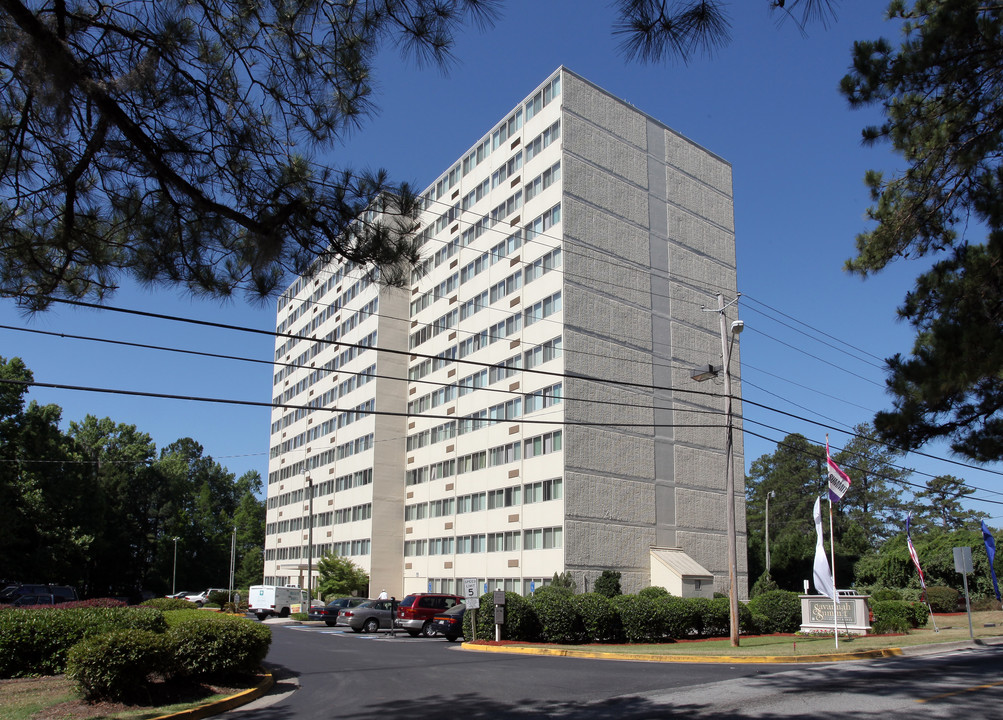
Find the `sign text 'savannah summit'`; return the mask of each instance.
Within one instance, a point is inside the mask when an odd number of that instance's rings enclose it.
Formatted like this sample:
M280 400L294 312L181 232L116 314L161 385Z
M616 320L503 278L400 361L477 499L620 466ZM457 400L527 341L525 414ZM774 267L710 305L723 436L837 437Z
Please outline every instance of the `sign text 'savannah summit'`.
M826 599L817 601L813 600L809 602L809 617L811 623L833 623L834 603L830 600ZM840 602L835 606L838 610L837 622L842 624L855 625L856 621L855 603L851 602Z

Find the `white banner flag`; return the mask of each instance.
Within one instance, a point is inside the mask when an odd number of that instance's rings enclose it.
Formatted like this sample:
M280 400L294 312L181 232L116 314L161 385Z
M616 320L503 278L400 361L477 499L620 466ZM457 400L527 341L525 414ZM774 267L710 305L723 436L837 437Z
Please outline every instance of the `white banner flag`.
M823 539L822 520L820 506L820 498L817 497L814 506L813 514L817 537L813 571L814 584L817 592L835 600L835 594L831 571L826 558Z

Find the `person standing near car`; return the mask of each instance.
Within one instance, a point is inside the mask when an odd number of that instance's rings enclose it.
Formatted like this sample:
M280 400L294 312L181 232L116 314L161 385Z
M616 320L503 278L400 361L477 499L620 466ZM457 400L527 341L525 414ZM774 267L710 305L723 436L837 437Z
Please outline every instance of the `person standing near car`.
M380 593L377 599L381 600L385 600L389 598L387 591L384 588Z

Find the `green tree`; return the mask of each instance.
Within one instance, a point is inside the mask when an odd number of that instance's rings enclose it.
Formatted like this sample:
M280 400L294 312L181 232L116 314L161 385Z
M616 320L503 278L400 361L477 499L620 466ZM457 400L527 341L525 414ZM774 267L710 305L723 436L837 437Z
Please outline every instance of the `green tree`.
M235 518L242 498L249 488L247 484L242 488L231 473L204 453L204 448L192 438L182 438L162 449L156 467L165 488L170 488L176 501L171 510L171 522L165 526L161 540L162 554L173 548L172 536L180 536L178 560L178 583L196 588L223 587L228 584L232 538Z
M730 42L731 24L727 14L727 3L720 0L617 0L615 4L620 12L614 32L622 37L621 48L627 57L648 61L677 58L685 62L693 55L703 52L707 53ZM802 29L810 22L819 22L824 25L835 17L833 0L767 0L766 4L770 11L778 15L780 20L790 19Z
M609 598L614 598L622 594L621 583L621 573L618 571L612 571L607 569L602 571L601 575L596 580L594 586L594 592Z
M783 590L801 590L804 577L810 579L815 540L812 513L813 500L824 490L826 477L824 447L812 443L800 434L791 434L778 444L775 453L762 456L753 461L746 479L746 499L749 576L759 578L765 571L765 528L766 498L772 492L770 500L770 549L771 559L770 578Z
M334 597L357 595L365 597L369 591L369 577L363 570L350 559L328 553L317 562L318 576L317 593L319 597L327 599Z
M950 475L943 475L929 479L924 490L917 492L915 496L919 513L913 518L921 529L927 529L935 525L946 531L960 530L965 527L978 526L980 520L988 518L988 513L964 508L962 500L976 491L967 486L964 480Z
M8 361L0 356L0 529L0 577L30 581L46 581L79 584L83 576L78 572L86 562L99 529L95 522L98 495L87 463L82 463L73 441L60 431L61 409L54 405L41 406L33 402L25 406L25 396L33 375L18 357Z
M897 355L888 361L888 387L894 396L893 409L876 415L875 426L882 440L911 450L934 438L949 438L955 451L978 462L1003 459L1003 333L1003 213L1003 72L1003 8L999 3L974 0L896 0L889 5L889 18L903 21L903 40L897 48L884 39L854 44L853 69L842 81L842 91L852 106L879 105L884 113L884 124L863 130L867 142L887 141L906 162L905 170L889 177L873 170L865 176L874 203L867 213L876 225L857 238L857 256L846 263L849 270L867 277L895 260L933 256L933 267L919 275L898 313L917 329L911 357ZM984 243L975 234L985 230Z
M928 587L942 585L963 591L963 578L954 568L953 547L971 547L974 572L968 577L971 594L980 598L993 595L992 583L989 571L988 558L979 527L948 530L934 526L927 530L913 531L912 538ZM855 568L858 582L864 585L894 588L920 588L918 574L909 556L904 531L887 541L874 553L860 560ZM998 576L1003 570L1003 558L997 557L996 568Z
M119 424L109 419L87 415L81 422L70 422L68 434L75 442L81 458L88 461L88 469L98 490L98 505L95 519L99 529L89 557L86 584L93 595L130 595L143 589L152 569L158 539L164 519L161 510L164 499L158 475L151 467L156 455L156 448L149 435L138 430L135 425Z
M577 586L570 572L563 572L559 573L555 572L551 582L551 586L567 589L573 593L576 592Z
M499 0L412 0L201 3L184 0L122 0L112 3L4 0L0 5L0 185L4 200L0 217L0 287L34 308L45 307L52 297L100 297L114 289L122 275L185 287L196 293L226 297L239 288L259 297L279 287L286 273L309 274L334 257L378 269L383 282L405 282L421 245L414 235L419 200L407 185L390 182L386 173L335 169L315 159L329 153L373 111L373 64L380 49L395 45L405 57L446 67L456 33L468 22L488 26L504 3ZM626 56L645 60L682 57L729 42L730 28L723 0L619 0L617 26ZM800 24L830 18L833 0L765 0L767 6Z
M263 551L265 536L265 524L266 510L264 501L258 499L257 494L261 492L262 482L260 475L257 471L248 471L237 480L237 492L241 495L233 519L236 532L235 587L242 588L261 583L263 579Z
M902 481L908 479L910 471L896 467L893 463L897 456L878 441L873 428L867 423L854 426L855 434L832 459L851 477L852 482L850 488L839 504L851 525L860 531L864 551L877 546L890 536L900 531L906 514L906 505L901 499Z
M227 295L239 287L260 295L275 289L287 270L301 275L319 266L313 261L338 257L379 268L384 282L405 280L420 248L412 233L419 201L406 185L392 185L384 173L336 171L314 161L315 154L331 148L373 110L372 64L379 49L389 43L420 62L446 63L456 30L464 20L490 21L497 0L395 0L337 3L323 1L202 3L179 0L131 0L98 4L57 0L34 3L0 2L0 184L5 202L0 217L0 278L4 287L35 307L45 306L47 295L98 296L113 288L124 271L144 281L178 284L200 294ZM368 209L377 213L355 222Z

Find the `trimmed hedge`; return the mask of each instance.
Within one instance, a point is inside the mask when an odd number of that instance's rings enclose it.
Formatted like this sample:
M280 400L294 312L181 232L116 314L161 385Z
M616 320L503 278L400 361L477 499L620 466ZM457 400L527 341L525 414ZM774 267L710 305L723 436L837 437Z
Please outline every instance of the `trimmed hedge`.
M572 600L581 619L583 628L583 641L587 643L596 642L617 642L623 638L623 628L621 620L616 608L611 600L605 596L597 593L586 593L573 596Z
M674 640L683 639L693 635L699 621L699 615L695 604L689 599L674 596L667 594L657 601L664 608L665 618L665 624L664 631L666 636Z
M758 595L749 601L748 608L754 616L762 616L757 624L760 632L764 634L781 633L795 633L800 629L801 621L801 601L798 593L781 590L773 590Z
M893 600L875 602L870 605L873 613L872 631L876 634L891 632L904 632L927 623L929 615L929 610L924 604Z
M200 613L196 616L184 619L171 626L166 635L177 668L180 673L190 675L205 675L250 673L256 671L266 655L271 641L271 632L268 626L241 617L212 613Z
M163 611L169 611L189 609L197 609L196 604L183 598L155 598L142 602L140 605L144 607L153 607Z
M620 595L613 599L613 603L620 616L626 642L633 643L658 642L665 636L668 617L667 607L655 599L638 595Z
M506 640L536 641L540 634L540 625L537 615L529 601L521 595L511 592L505 592L506 604L505 614L506 621L502 628L501 639ZM480 598L480 607L477 612L477 637L481 639L495 640L495 634L493 593L485 593ZM473 613L464 612L465 637L473 637L471 626Z
M576 605L573 600L573 595L568 589L544 587L534 593L530 602L539 622L541 641L559 644L572 644L581 642L585 634L585 627Z
M165 673L169 666L171 654L166 637L162 634L146 630L126 629L107 632L85 639L72 647L67 654L66 675L76 682L88 699L124 699L142 694L151 674Z
M155 608L123 607L124 608L24 609L20 608L0 610L0 678L58 674L64 671L68 649L83 639L113 630L136 629L162 633L168 628L163 613Z
M927 600L934 612L945 613L957 612L960 594L956 589L944 586L932 586L927 588L926 592Z

